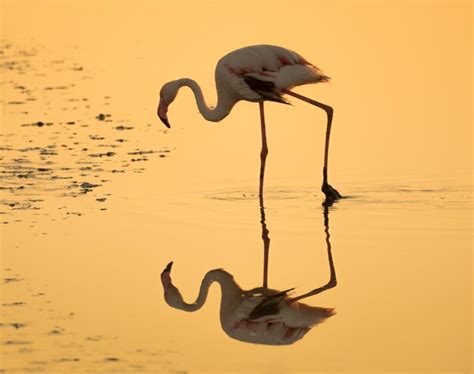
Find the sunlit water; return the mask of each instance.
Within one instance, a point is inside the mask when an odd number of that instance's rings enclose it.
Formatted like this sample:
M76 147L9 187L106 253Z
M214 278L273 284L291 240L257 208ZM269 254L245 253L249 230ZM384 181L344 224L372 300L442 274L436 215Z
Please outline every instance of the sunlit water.
M243 289L259 288L263 283L264 249L258 192L258 115L244 119L255 123L254 139L247 148L232 145L230 140L239 130L232 126L211 128L186 123L165 131L153 116L155 100L132 91L134 110L114 98L115 74L88 67L75 47L68 51L52 51L37 42L18 43L7 40L1 42L0 59L3 110L0 163L2 243L0 325L1 371L6 372L225 372L469 372L471 366L472 314L472 186L466 177L471 171L462 163L450 168L380 168L379 164L340 169L334 160L331 183L347 197L329 208L327 218L338 286L304 301L313 306L334 307L337 314L315 327L296 343L283 347L249 344L230 339L219 324L220 291L213 285L205 307L191 314L172 309L164 302L160 274L168 262L174 260L173 280L188 302L194 301L205 272L220 267L231 273ZM282 165L284 149L270 146L264 201L266 227L269 231L268 286L280 290L296 287L296 295L324 285L329 278L324 214L317 161L301 165ZM289 149L288 160L299 152L298 148ZM143 108L136 105L141 100L149 100ZM283 126L276 131L293 131Z

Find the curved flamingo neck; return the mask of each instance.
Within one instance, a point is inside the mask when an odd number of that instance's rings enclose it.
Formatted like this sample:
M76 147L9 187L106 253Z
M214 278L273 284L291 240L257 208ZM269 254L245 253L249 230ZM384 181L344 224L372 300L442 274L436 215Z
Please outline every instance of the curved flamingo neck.
M221 307L232 298L240 295L242 290L240 288L233 279L232 275L221 269L216 269L208 272L204 277L201 283L199 293L194 303L188 303L184 301L180 292L173 284L165 292L165 299L168 304L173 307L184 311L191 312L197 311L203 306L207 299L209 287L213 282L217 282L221 286L222 298Z
M228 115L235 104L236 100L231 97L227 95L217 86L218 102L216 108L209 107L206 103L201 89L199 85L193 80L188 78L184 78L177 81L177 89L178 89L184 86L190 87L195 96L196 102L200 112L205 119L209 121L217 122L223 119Z

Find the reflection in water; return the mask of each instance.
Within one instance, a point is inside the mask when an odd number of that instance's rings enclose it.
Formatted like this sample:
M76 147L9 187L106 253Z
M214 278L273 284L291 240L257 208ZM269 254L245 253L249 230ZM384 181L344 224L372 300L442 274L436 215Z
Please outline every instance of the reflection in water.
M209 271L203 278L196 302L189 304L184 301L180 292L172 283L171 276L172 262L168 264L161 274L165 300L171 307L190 312L198 311L204 304L208 294L208 289L213 282L217 282L221 288L221 297L220 316L221 326L228 336L237 340L254 343L273 345L282 345L291 344L300 339L313 327L335 314L334 308L314 307L300 302L302 299L313 296L337 285L335 270L332 257L330 241L328 207L324 208L324 222L330 274L330 279L326 284L300 296L291 297L290 293L294 288L281 291L268 288L268 263L270 244L269 231L266 226L263 199L261 195L260 200L260 207L264 256L263 286L248 290L243 290L237 283L232 275L225 270L217 269Z
M269 254L270 244L269 231L267 228L265 214L264 206L263 195L260 195L259 198L260 212L262 232L262 236L264 251L264 260L263 283L263 287L268 289L268 270Z

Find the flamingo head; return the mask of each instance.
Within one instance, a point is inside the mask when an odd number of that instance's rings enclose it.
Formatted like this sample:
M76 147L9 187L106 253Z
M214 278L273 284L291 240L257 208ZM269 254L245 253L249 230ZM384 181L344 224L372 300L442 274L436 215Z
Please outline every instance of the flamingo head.
M179 87L176 83L176 81L172 81L167 83L161 88L160 95L160 100L157 112L158 116L163 123L166 127L170 128L170 126L167 115L169 105L173 102L176 97Z

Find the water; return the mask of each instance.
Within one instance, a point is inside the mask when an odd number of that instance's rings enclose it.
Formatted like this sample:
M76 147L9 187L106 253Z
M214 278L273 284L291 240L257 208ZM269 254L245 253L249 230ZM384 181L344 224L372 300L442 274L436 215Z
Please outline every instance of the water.
M241 103L221 125L209 125L199 118L190 93L182 93L170 109L171 130L166 130L155 117L158 88L164 81L186 75L196 75L206 92L212 92L211 72L222 47L216 42L199 64L189 59L196 47L181 50L188 29L203 36L218 25L192 22L168 38L159 38L184 6L161 3L132 9L127 3L110 7L105 1L93 9L76 2L71 8L49 5L26 16L23 30L14 26L22 7L6 2L5 34L1 45L2 119L0 167L2 242L0 322L1 367L4 372L274 372L438 372L469 373L472 368L472 185L470 163L470 112L464 98L467 83L454 89L448 81L417 102L423 107L431 98L430 111L411 105L439 65L450 67L453 81L469 70L470 63L437 55L440 48L459 57L470 43L460 41L462 8L434 6L406 8L394 5L390 11L367 5L364 11L345 5L353 14L386 25L385 34L395 45L408 42L403 34L390 34L392 18L404 13L408 35L416 26L442 22L428 32L414 33L415 42L445 32L446 18L456 45L437 39L439 44L419 50L406 43L406 56L417 57L420 65L427 61L438 61L412 79L412 90L398 88L398 78L378 74L373 62L374 80L366 83L365 98L374 100L373 118L353 103L360 86L329 41L321 46L322 67L340 79L330 86L300 89L335 105L336 111L330 159L330 183L347 197L324 211L320 189L324 116L297 102L293 107L267 105L269 145L264 200L264 227L258 197L259 142L258 109L250 103ZM325 285L330 280L327 227L338 285L304 301L310 305L331 308L337 313L288 346L253 345L229 338L219 323L220 290L213 284L206 305L194 314L170 308L164 301L160 274L168 262L174 261L172 278L187 302L194 301L205 273L223 267L244 290L263 286L267 247L267 286L281 291L294 287L296 296ZM361 41L372 33L359 20L347 42L363 48L354 63L361 72L370 62L370 49ZM451 103L435 105L441 90L457 96L456 131L444 132ZM292 45L312 61L311 50L295 37L297 31L278 31L279 44ZM65 37L58 33L78 13L89 19L88 28ZM316 30L322 32L329 20L342 27L347 21L339 5L328 9L328 17ZM223 25L232 44L254 44L251 29L239 37ZM403 65L405 58L392 59L379 44L379 57L386 68ZM215 21L229 9L218 5L209 14L188 2L188 6ZM382 76L391 95L379 95L374 89ZM390 106L408 101L403 115ZM283 17L287 8L276 6L274 17ZM300 26L309 29L310 20L301 15ZM149 36L163 43L150 49ZM270 241L261 240L267 228ZM45 21L51 28L38 27Z

